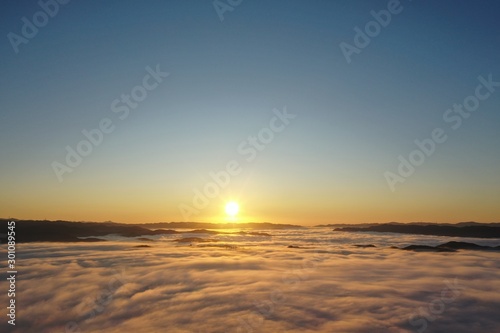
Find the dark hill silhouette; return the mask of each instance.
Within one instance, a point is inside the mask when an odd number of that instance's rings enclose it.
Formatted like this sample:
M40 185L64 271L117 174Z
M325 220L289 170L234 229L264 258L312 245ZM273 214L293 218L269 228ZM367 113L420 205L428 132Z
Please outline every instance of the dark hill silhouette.
M495 247L485 246L480 245L472 243L464 242L458 242L452 241L446 243L435 246L419 245L413 245L407 246L401 249L405 250L420 251L443 252L455 252L458 250L481 250L496 251L500 251L500 246Z
M500 226L480 225L467 225L463 226L451 225L438 225L428 224L424 225L406 224L382 224L366 227L349 227L335 228L334 231L349 232L385 232L411 234L443 236L460 237L485 238L500 238Z
M178 228L199 229L255 229L262 230L285 229L300 229L305 227L299 225L285 224L277 224L266 222L256 223L258 222L232 223L216 223L194 222L158 222L156 223L133 224L129 224L131 225L138 226L152 229L161 228L180 229Z
M129 226L121 224L111 223L78 222L56 221L16 221L16 225L15 229L16 235L16 240L18 243L27 242L38 242L42 241L57 242L74 242L95 241L98 239L81 239L77 237L98 237L113 234L126 237L131 237L164 234L172 234L177 232L173 230L151 230L135 226ZM2 223L2 229L5 230L6 223Z
M233 233L200 229L189 231L183 231L160 229L153 230L135 225L130 225L111 222L80 222L58 221L50 221L16 220L15 231L16 242L20 243L27 242L86 242L105 241L96 237L111 235L116 235L126 237L133 237L190 233L193 234L207 234L211 235L222 234L233 234L257 236L272 236L266 233L250 232L235 232ZM7 235L7 223L9 220L0 219L0 234ZM78 237L91 237L82 239ZM5 241L0 238L3 243Z

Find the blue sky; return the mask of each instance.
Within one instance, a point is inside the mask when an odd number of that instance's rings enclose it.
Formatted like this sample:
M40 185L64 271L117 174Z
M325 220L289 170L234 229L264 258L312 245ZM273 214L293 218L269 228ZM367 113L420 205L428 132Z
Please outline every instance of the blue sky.
M231 196L240 202L247 219L299 223L310 217L317 222L411 220L498 220L500 212L491 198L498 198L500 178L499 93L493 93L457 131L449 132L449 139L393 194L387 185L383 172L397 170L399 155L408 155L415 147L414 140L427 138L435 127L447 127L442 118L446 110L473 93L480 75L500 81L498 2L440 1L436 3L420 1L401 1L402 11L348 64L339 47L340 42L353 43L355 26L363 28L372 18L369 11L386 9L388 1L243 1L220 20L211 1L173 1L72 1L59 7L59 12L15 53L7 35L11 32L21 35L22 17L32 18L41 8L35 1L8 1L4 6L0 27L4 38L0 45L1 65L0 134L1 182L5 189L0 202L2 215L24 218L47 218L137 221L183 220L177 205L183 202L190 204L194 188L202 188L210 171L222 169L230 159L243 160L236 150L237 145L266 126L275 108L298 115L283 133L279 133L254 162L243 165L243 173L231 180L231 184L193 219L198 220L217 220L222 202ZM117 127L75 170L59 182L50 163L64 160L66 145L75 146L83 137L80 131L94 128L107 116ZM147 66L157 66L170 74L123 122L110 109L111 102L142 82Z

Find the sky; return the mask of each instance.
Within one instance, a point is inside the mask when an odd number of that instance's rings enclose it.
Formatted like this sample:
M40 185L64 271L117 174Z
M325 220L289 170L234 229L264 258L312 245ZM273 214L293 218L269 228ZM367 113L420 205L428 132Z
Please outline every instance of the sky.
M491 0L478 3L466 1L277 1L72 1L65 3L8 0L1 11L0 76L0 216L24 219L52 219L129 222L188 221L227 222L224 206L228 201L237 201L241 209L235 221L247 221L302 224L429 221L434 222L500 222L500 134L500 84L500 43L499 2ZM466 102L468 110L453 109Z

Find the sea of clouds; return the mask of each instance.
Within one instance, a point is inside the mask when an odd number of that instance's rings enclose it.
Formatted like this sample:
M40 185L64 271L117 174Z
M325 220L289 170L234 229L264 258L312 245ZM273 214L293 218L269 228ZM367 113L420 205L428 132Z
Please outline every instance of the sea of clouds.
M429 253L405 251L389 247L416 244L436 245L452 240L470 241L484 245L500 246L500 240L478 240L443 237L363 233L335 233L328 229L311 229L267 232L273 237L241 235L185 235L215 239L219 242L201 243L177 243L172 241L184 235L153 236L150 241L111 236L107 242L87 243L39 243L19 244L17 261L18 277L16 294L17 316L15 328L8 324L6 315L0 326L0 332L64 333L69 332L190 332L197 333L220 332L429 332L500 332L500 252L462 251L451 253ZM8 304L7 295L3 291L0 295L0 304ZM354 244L374 244L376 248L356 248ZM291 244L300 248L287 248Z

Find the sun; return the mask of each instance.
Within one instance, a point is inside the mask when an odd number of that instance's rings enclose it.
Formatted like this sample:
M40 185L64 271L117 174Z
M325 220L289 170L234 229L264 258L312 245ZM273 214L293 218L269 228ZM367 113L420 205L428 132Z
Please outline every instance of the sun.
M225 206L225 210L226 214L232 218L233 218L237 215L239 211L239 206L237 202L231 201L232 202L228 202Z

